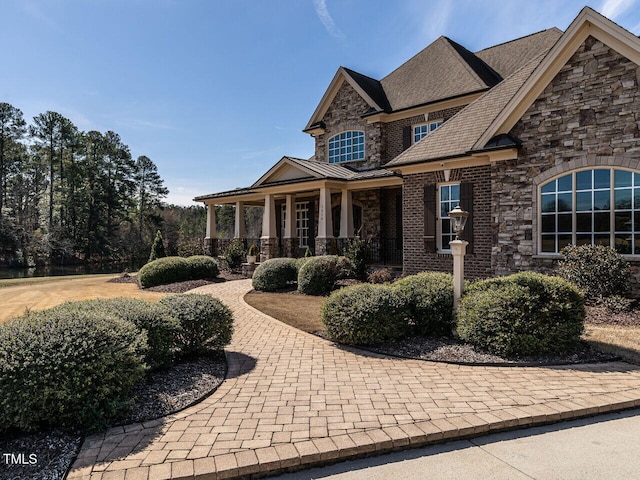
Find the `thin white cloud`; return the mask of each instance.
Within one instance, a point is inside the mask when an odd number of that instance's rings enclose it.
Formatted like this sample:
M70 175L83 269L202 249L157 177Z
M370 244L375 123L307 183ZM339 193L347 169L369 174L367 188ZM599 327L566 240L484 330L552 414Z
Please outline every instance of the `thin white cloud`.
M621 15L630 9L636 2L636 0L605 0L602 5L601 10L602 15L613 20L614 20Z
M316 13L324 27L330 35L336 38L344 38L344 34L336 25L332 17L329 12L326 4L326 0L313 0L314 8Z

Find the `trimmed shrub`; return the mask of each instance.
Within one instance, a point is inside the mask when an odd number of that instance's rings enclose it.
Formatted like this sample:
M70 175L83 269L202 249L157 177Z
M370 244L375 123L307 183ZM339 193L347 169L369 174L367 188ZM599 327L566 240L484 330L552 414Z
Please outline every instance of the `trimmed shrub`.
M453 307L453 277L449 274L437 272L425 272L406 277L397 281L393 286L405 297L412 324L418 334L434 336L443 335L451 335L454 324Z
M302 257L295 259L295 265L298 271L299 272L303 265L304 265L312 258L314 257L310 256L304 256L306 257Z
M298 270L294 259L286 258L274 258L261 263L254 272L252 281L254 289L261 291L275 291L285 288L291 284L296 282L298 274Z
M241 239L236 238L231 241L226 248L224 252L223 256L227 264L230 269L236 269L240 268L242 264L246 259L247 253L244 244Z
M185 258L173 256L161 258L146 264L139 270L137 278L141 287L145 288L177 282L191 280L216 277L219 273L219 269L216 261L211 257L201 255Z
M190 278L194 279L216 278L219 274L219 267L217 261L212 257L205 255L195 255L187 258L189 263L190 271Z
M63 309L53 309L34 312L0 325L0 429L18 428L27 431L47 426L97 429L104 426L129 406L132 386L144 376L143 356L146 349L146 335L131 323L111 315L93 312L67 306Z
M150 256L149 257L148 262L151 262L159 258L167 257L165 249L163 237L160 230L157 230L155 238L151 248Z
M372 345L399 339L407 333L406 304L403 297L392 287L384 285L361 284L344 288L332 293L322 306L321 315L327 335L334 341L350 345Z
M179 322L180 326L177 336L179 347L184 355L195 355L203 353L209 350L220 350L231 341L233 330L233 316L231 311L219 300L209 295L203 294L182 294L165 297L158 304L168 309Z
M355 277L362 280L366 278L366 273L367 265L369 262L369 249L367 241L359 237L356 237L349 241L345 250L344 254L351 262L353 266L353 273Z
M577 286L585 295L585 300L590 304L596 304L603 298L615 295L627 295L630 290L630 277L629 264L623 257L610 247L599 245L585 245L579 246L569 245L560 252L565 256L563 260L559 262L558 275Z
M66 303L53 308L56 312L72 314L79 311L100 315L111 315L132 323L146 335L148 347L145 357L145 361L149 369L156 369L169 365L172 361L176 344L176 337L180 328L180 324L171 314L168 310L155 303L140 299L119 298L99 299L86 301Z
M345 257L329 256L319 256L309 258L307 262L300 268L298 276L298 290L303 293L310 295L325 295L332 291L337 280L340 279L346 270L351 270L349 261Z
M583 331L585 314L583 296L575 286L559 277L552 277L530 272L523 272L514 275L480 281L469 286L460 303L458 318L458 333L462 339L492 353L509 357L533 355L545 355L570 352L578 346Z

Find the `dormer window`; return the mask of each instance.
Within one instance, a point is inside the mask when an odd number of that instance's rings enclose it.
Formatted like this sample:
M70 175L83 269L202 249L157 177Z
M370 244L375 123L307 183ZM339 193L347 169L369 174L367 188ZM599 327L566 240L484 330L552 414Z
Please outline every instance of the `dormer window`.
M334 136L329 139L329 163L338 163L358 160L362 160L365 158L364 135L364 131L346 131Z
M416 125L413 126L413 143L416 143L443 124L443 121L437 121Z

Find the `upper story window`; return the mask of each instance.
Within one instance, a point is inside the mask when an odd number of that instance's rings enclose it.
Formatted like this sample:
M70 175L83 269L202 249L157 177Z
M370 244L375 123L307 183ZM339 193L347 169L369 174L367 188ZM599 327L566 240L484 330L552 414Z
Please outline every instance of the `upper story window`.
M363 160L365 157L364 131L346 131L334 136L329 139L329 163L335 163L359 160Z
M640 173L610 168L599 168L572 172L543 184L540 190L541 253L559 253L566 245L600 244L612 247L622 254L640 254Z
M443 124L443 121L438 121L434 122L430 122L413 126L413 143L416 143Z

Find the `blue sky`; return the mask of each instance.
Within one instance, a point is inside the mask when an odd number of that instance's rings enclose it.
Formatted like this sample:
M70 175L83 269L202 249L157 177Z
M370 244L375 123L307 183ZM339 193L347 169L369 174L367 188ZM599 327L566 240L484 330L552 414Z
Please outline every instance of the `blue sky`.
M565 29L586 3L634 33L640 35L640 0L501 0L213 0L0 0L2 61L0 68L0 100L21 108L27 121L45 110L54 110L70 118L81 130L116 131L130 147L134 157L145 154L156 163L170 193L167 202L188 205L194 196L250 185L285 154L305 158L313 154L313 138L301 132L340 65L380 79L443 34L474 51L554 26Z

